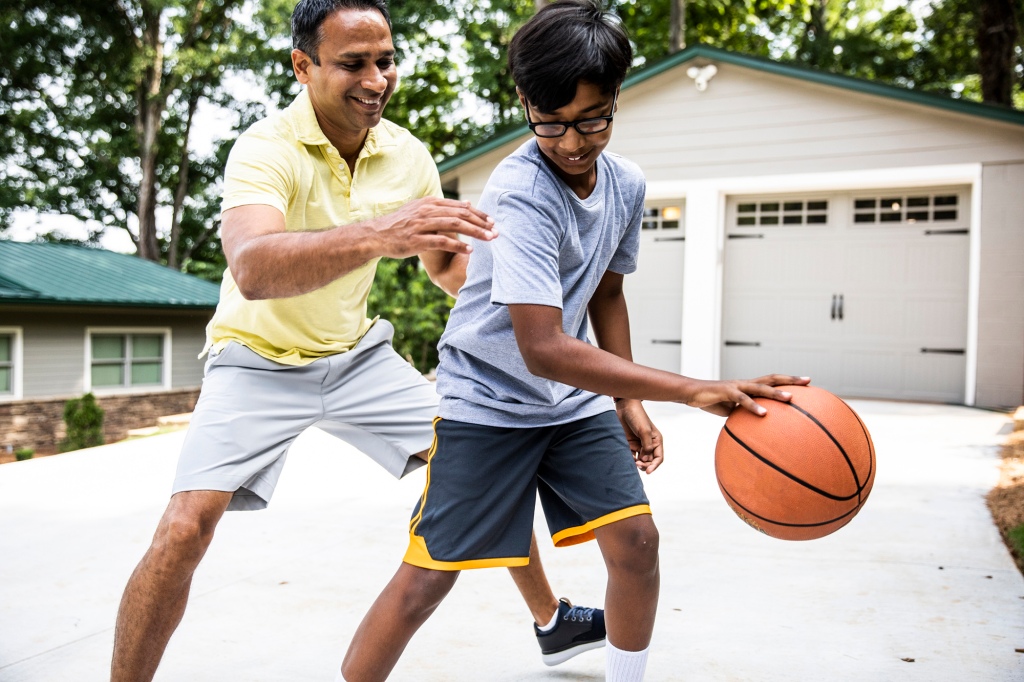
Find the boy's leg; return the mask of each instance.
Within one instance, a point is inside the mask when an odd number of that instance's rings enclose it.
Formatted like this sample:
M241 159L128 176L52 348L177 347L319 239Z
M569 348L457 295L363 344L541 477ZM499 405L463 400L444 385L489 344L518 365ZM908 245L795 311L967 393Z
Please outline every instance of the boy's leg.
M659 535L650 515L640 515L627 518L598 528L594 531L607 567L608 577L605 618L608 635L608 662L606 679L610 682L632 682L642 680L646 661L646 653L653 630L660 586L658 551Z
M394 475L401 476L416 468L428 459L429 448L434 438L433 422L438 410L438 398L435 386L429 382L391 347L393 328L386 320L378 320L360 342L355 351L330 358L331 369L324 386L325 419L316 425L329 433L356 446ZM529 565L508 569L537 625L544 627L557 612L559 602L547 580L534 537L531 543ZM602 628L592 634L595 641L604 640Z
M460 572L424 569L403 562L393 578L371 607L356 631L342 664L342 673L346 682L378 682L387 678L413 635L432 613L451 589Z
M214 530L232 497L232 492L206 491L190 491L176 494L172 497L155 533L151 546L133 573L126 587L117 616L111 674L112 682L151 680L170 638L184 614L193 574L213 538Z

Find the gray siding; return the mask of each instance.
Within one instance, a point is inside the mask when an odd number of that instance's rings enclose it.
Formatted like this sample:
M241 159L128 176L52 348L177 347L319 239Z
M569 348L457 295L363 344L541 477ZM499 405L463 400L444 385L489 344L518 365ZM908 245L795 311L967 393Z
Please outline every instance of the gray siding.
M991 407L1012 407L1024 404L1024 197L1021 190L1024 186L1024 164L986 165L983 170L982 189L979 326L978 339L977 405Z
M166 327L171 329L172 345L172 389L195 388L201 384L203 364L197 357L203 346L206 325L213 312L126 312L88 311L77 309L22 309L9 307L0 310L0 326L21 327L23 332L23 399L33 399L81 395L84 385L85 355L85 328L90 327Z

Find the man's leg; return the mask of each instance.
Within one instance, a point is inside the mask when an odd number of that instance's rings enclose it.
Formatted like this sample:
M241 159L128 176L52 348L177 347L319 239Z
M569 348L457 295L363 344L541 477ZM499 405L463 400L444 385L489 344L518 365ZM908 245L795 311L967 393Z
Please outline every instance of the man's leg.
M206 491L189 491L175 494L171 499L155 533L151 546L129 579L118 611L111 674L111 682L136 682L152 679L168 642L184 613L193 574L212 540L216 526L232 497L232 492Z
M509 571L512 578L524 599L537 625L543 627L549 623L558 609L558 600L555 596L549 583L541 562L535 533L531 538L529 564L521 567L510 567Z
M458 571L443 571L424 569L403 562L395 575L374 603L356 631L342 664L342 673L346 682L376 682L385 680L397 662L412 636L434 611L451 589L458 576Z
M608 658L607 681L613 682L641 680L646 663L646 653L653 630L660 586L658 551L659 535L650 515L645 514L627 518L596 529L595 534L607 567L608 577L605 618L608 635Z

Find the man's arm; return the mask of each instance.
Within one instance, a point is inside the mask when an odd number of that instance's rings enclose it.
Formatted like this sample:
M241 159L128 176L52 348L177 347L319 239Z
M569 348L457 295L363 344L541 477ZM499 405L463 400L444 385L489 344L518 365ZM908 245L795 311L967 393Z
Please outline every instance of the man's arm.
M492 219L464 202L428 197L408 203L393 213L376 219L315 232L286 232L284 217L279 210L268 205L247 205L224 211L221 237L229 268L243 296L248 299L284 298L304 294L322 287L380 256L403 258L423 252L441 252L467 257L472 247L456 238L455 233L487 241L494 237Z

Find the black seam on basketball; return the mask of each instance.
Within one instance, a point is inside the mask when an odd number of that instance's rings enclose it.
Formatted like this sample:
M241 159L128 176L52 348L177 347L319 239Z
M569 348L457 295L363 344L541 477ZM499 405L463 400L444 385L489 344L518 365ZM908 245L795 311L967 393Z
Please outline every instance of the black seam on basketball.
M813 421L832 441L840 451L847 463L850 471L853 476L856 490L857 497L864 488L861 484L855 468L850 458L843 447L833 435L816 417L805 410L798 405L794 404L791 399L789 405L797 410Z
M785 470L761 455L737 437L726 425L724 429L736 442L749 452L756 458L785 476L808 489L815 492L824 497L837 501L848 501L859 495L859 491L849 496L837 496L820 489Z
M859 416L850 406L843 402L855 417L861 427L869 446L869 452L870 456L869 461L869 470L865 479L865 483L862 489L866 489L868 481L872 480L873 471L876 455L871 437L865 425ZM859 500L861 505L867 499L865 498Z
M833 519L817 523L801 524L776 521L758 514L752 511L737 501L735 497L730 494L724 485L719 480L719 484L726 497L745 512L762 521L776 525L786 527L809 528L823 526L839 521L855 513L860 509L860 505L857 506L840 516Z

